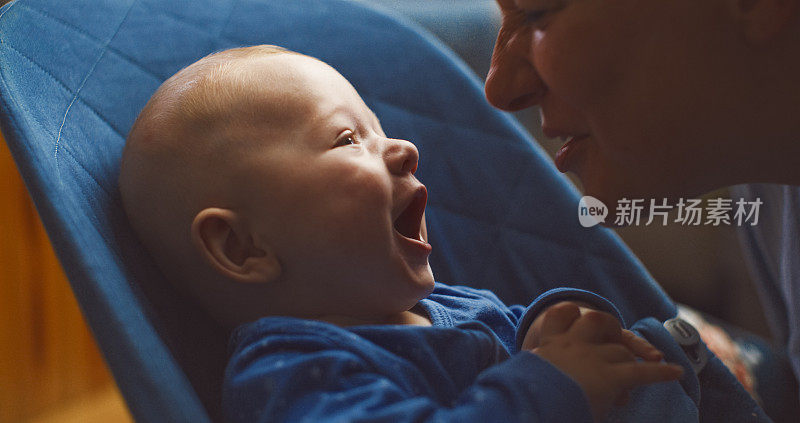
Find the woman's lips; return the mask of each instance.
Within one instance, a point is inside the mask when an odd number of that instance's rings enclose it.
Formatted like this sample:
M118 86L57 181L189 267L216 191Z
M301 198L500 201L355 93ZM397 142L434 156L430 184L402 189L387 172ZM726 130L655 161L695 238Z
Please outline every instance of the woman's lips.
M579 136L570 137L562 147L556 152L555 160L555 165L560 172L565 173L572 168L571 164L574 162L574 158L576 151L580 146L581 142L587 139L590 135L581 135Z

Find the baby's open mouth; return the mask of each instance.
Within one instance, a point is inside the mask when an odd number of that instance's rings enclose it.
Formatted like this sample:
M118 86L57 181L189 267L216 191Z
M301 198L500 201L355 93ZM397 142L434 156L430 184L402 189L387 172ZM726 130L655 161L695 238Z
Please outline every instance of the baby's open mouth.
M427 198L427 192L425 187L421 185L414 192L409 201L410 202L394 222L393 226L404 237L416 240L421 240L421 227L423 214L425 210Z

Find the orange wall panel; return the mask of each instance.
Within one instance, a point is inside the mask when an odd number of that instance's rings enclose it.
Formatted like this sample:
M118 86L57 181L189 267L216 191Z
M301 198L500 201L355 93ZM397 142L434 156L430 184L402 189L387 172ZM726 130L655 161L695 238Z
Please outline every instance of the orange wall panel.
M108 388L113 382L81 314L76 302L5 143L0 134L0 422L23 421L46 409L54 407L89 393Z

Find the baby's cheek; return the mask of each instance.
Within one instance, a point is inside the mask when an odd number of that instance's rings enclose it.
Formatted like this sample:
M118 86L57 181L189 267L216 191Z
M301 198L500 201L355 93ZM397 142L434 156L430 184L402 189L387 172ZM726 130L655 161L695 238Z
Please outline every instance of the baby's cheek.
M376 166L374 169L370 167L354 169L350 175L349 182L346 186L347 192L344 194L357 198L359 207L364 208L380 208L391 207L392 191L391 177Z

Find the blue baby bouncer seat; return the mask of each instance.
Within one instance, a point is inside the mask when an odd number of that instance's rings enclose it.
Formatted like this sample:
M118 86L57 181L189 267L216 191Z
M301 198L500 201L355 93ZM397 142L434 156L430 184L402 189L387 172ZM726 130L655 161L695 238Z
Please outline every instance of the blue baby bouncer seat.
M577 223L577 191L553 167L546 155L510 116L492 109L484 100L481 83L457 57L433 37L401 18L346 0L74 0L18 0L0 8L0 123L5 137L71 283L74 292L134 417L143 422L200 422L220 420L220 380L226 357L226 335L199 308L173 291L131 231L121 207L117 186L118 164L125 137L140 109L162 81L188 64L212 52L243 45L275 44L325 60L349 79L380 118L387 135L413 141L422 154L418 176L429 188L427 220L434 251L430 259L438 281L491 289L508 303L527 303L547 288L565 285L597 290L616 304L629 322L650 315L664 321L675 314L675 307L613 232L598 227L587 229Z

